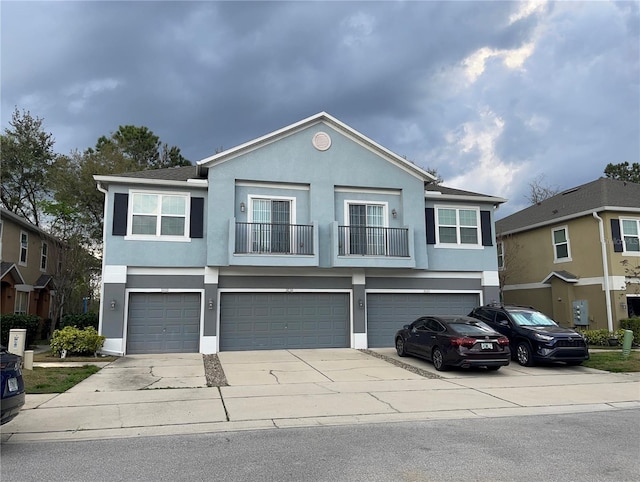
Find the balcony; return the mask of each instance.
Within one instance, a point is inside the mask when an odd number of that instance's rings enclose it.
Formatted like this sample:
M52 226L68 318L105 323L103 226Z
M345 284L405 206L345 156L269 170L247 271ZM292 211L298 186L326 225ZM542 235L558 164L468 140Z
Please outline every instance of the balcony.
M381 267L398 268L415 267L415 258L413 254L413 230L409 227L394 228L357 226L340 226L334 223L332 231L334 251L332 265L336 267Z
M318 242L317 235L317 228L315 224L303 225L291 224L258 223L238 222L231 220L230 232L231 238L230 246L234 246L234 250L230 257L232 265L287 266L318 266L318 254L315 248Z
M408 228L390 228L355 226L338 226L339 244L339 256L352 255L374 256L409 257Z

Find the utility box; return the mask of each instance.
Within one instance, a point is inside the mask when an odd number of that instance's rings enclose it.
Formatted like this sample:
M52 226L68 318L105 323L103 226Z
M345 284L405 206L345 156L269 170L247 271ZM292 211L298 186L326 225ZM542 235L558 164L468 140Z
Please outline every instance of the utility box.
M588 315L588 300L576 300L572 302L573 312L573 322L575 326L587 326L589 318Z
M25 357L24 356L26 337L26 329L11 329L9 336L8 351L21 357Z

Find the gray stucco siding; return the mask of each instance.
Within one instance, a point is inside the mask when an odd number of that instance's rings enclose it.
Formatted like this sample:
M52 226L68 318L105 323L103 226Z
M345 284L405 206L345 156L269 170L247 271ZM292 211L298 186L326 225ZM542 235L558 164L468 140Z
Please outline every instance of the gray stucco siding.
M101 334L108 338L122 338L124 333L125 284L121 283L105 283L103 289L103 306ZM116 305L112 311L110 307L112 299L116 301Z
M335 277L313 276L306 277L284 276L220 276L218 286L222 289L307 289L321 290L351 289L352 285L351 277Z
M198 276L180 275L127 275L127 288L132 289L203 289L204 277L199 275Z
M378 278L368 277L366 287L369 289L418 290L469 290L480 291L482 288L480 278L440 278L436 279L430 278Z

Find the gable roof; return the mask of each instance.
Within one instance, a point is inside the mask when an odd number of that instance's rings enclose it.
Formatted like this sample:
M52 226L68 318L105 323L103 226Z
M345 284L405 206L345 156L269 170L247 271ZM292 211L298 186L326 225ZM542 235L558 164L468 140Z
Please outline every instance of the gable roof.
M15 263L7 262L0 262L0 270L1 272L0 279L5 277L10 272L14 280L20 284L25 284L25 281L20 272L16 267Z
M551 280L556 277L568 283L578 283L578 277L570 272L563 270L560 271L553 271L542 280L542 284L551 284Z
M425 197L429 199L455 200L460 201L490 202L496 204L501 204L506 202L507 200L503 198L477 193L448 187L431 183L425 183Z
M567 190L504 218L496 222L496 231L500 236L569 220L600 211L623 211L640 213L640 184L606 178L599 179Z
M429 182L434 181L435 177L418 166L378 144L374 141L325 112L321 112L312 116L248 142L198 161L196 165L208 167L224 162L240 155L288 136L314 125L321 123L326 124L342 134L381 156L419 178Z

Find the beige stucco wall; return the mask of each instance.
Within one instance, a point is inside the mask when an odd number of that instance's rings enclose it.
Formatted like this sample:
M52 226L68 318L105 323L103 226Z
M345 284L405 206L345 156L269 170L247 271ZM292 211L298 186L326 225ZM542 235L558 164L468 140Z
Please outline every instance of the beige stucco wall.
M534 306L564 325L573 326L573 300L587 300L589 307L589 329L608 329L604 280L604 274L598 221L590 214L577 219L559 223L508 236L503 238L506 270L499 274L505 288L502 299L507 302ZM626 289L623 259L634 266L640 265L640 257L622 253L615 253L611 230L611 218L638 217L618 212L602 213L606 250L613 328L619 328L619 320L627 317L626 295L634 292L632 288ZM570 261L554 262L552 230L567 226L570 249ZM541 281L554 271L568 271L578 278L578 283L568 283L556 278L552 279L547 288L540 288Z

